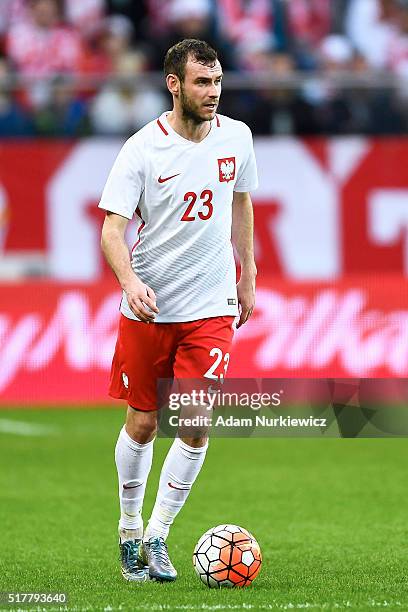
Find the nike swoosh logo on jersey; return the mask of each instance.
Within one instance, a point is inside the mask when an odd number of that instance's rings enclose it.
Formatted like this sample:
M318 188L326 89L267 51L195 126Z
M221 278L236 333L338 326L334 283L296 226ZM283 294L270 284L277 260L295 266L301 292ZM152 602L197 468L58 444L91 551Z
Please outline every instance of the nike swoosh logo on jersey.
M165 183L167 181L180 175L182 173L179 173L165 178L163 178L160 176L159 175L158 182L161 183Z
M181 490L190 490L190 487L178 487L174 486L171 482L168 482L168 486L174 489Z

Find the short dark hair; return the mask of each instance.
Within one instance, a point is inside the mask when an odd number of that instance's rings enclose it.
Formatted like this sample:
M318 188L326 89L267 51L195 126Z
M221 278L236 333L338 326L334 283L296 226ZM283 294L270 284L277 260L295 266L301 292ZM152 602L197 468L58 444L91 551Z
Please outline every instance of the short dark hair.
M217 53L207 42L196 39L184 39L173 46L167 51L164 62L164 67L165 77L169 74L174 74L182 81L184 81L186 63L190 57L203 65L212 66L218 61Z

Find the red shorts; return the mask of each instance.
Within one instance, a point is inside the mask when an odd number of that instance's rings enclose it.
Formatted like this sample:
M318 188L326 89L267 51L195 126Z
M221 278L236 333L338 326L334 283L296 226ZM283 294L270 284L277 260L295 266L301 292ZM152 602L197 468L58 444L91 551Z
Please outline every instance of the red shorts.
M159 406L157 387L158 379L203 379L218 380L226 375L233 335L232 325L235 317L227 316L215 317L180 323L159 323L149 324L133 320L121 315L118 336L112 364L109 394L114 398L126 400L132 407L145 411L156 410Z

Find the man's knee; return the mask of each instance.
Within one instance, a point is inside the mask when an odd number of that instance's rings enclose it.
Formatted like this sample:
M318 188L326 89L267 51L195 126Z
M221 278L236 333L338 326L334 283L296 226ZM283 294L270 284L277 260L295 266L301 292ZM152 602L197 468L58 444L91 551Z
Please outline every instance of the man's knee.
M126 430L128 434L132 439L141 444L147 443L155 437L157 432L157 411L150 411L148 412L139 410L128 405L126 424Z

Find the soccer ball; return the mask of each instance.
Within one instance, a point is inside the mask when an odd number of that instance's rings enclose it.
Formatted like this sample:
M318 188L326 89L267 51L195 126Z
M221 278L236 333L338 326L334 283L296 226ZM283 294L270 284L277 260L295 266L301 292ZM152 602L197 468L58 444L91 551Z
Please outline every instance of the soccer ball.
M224 587L240 587L249 586L257 576L261 568L262 558L259 545L253 536L245 529L235 525L220 525L209 530L200 538L194 550L193 557L193 564L197 574L204 584L211 588Z

